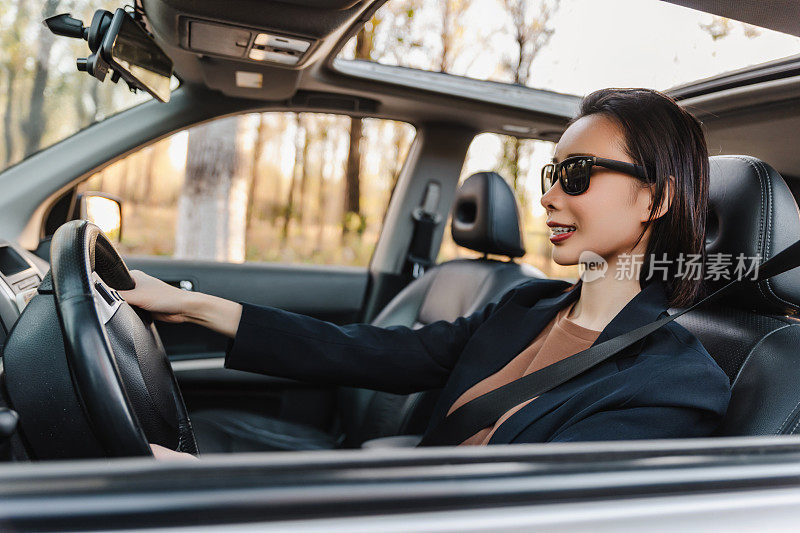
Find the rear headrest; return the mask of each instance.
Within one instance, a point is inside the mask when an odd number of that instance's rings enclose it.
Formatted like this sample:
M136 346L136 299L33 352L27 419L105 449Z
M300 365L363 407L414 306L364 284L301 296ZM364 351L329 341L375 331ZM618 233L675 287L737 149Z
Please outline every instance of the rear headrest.
M715 253L731 254L728 268L730 279L734 279L737 256L742 253L745 258L745 273L750 266L756 254L761 254L761 264L800 239L800 210L786 182L772 167L754 157L735 155L710 157L710 176L709 209L707 221L706 248L708 254ZM800 267L752 285L745 284L720 297L719 302L726 305L767 314L791 315L800 311ZM713 292L730 281L723 279L715 281L708 279L707 286Z
M513 191L505 180L496 172L478 172L468 177L459 188L454 203L451 229L453 240L459 245L479 252L514 257L522 257L525 253L522 241L518 206Z

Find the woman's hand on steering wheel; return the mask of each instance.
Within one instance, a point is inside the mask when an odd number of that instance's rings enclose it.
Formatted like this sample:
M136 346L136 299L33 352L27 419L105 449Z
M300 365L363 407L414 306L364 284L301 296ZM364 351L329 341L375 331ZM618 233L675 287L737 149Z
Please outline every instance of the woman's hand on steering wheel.
M120 290L119 293L129 304L150 312L156 320L172 323L180 323L188 321L187 311L191 306L190 298L191 294L166 283L139 270L131 270L130 274L135 283L135 288L131 290Z
M149 445L152 451L153 456L156 460L167 461L184 461L182 460L198 461L199 458L191 454L172 450L159 445L150 443Z
M189 322L206 327L231 338L235 337L243 307L238 303L214 296L197 292L184 291L138 270L131 270L130 275L136 284L133 290L118 290L119 294L131 305L149 311L156 320L173 323Z

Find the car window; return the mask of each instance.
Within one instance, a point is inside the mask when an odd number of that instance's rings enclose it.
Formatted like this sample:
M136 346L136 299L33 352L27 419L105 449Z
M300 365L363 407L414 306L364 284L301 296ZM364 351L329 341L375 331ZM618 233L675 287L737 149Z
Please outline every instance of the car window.
M118 196L123 202L122 253L229 262L255 261L363 266L369 263L397 176L416 132L410 124L373 118L353 119L347 116L316 113L265 112L221 118L175 134L131 154L95 173L79 186L79 191L99 191Z
M550 233L545 223L547 218L546 213L541 203L541 194L540 175L542 166L551 160L555 151L555 142L524 139L490 133L485 133L475 137L469 148L460 177L460 183L475 172L484 171L495 171L505 178L514 191L519 204L526 255L517 261L530 264L540 269L550 278L577 279L579 275L578 265L562 266L555 263L551 256L552 245L549 241ZM455 245L450 230L450 220L448 220L437 262L441 262L458 258L471 258L480 257L484 254Z
M96 9L114 10L122 5L118 1L104 0L86 0L35 2L23 0L0 1L0 122L0 171L100 120L150 99L147 93L131 93L123 83L100 83L97 79L77 71L75 58L86 57L90 51L85 40L60 37L56 38L42 23L45 18L68 11L88 26Z
M342 49L333 65L348 73L347 62L361 61L425 71L438 72L580 96L604 87L646 87L662 90L800 53L800 37L755 26L659 0L425 0L388 0Z

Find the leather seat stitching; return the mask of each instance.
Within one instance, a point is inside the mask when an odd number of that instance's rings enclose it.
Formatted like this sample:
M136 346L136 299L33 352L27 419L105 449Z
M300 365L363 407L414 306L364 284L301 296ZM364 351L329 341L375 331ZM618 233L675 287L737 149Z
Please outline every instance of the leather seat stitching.
M772 245L771 241L772 227L772 223L774 218L773 211L774 207L773 190L772 182L769 178L769 174L768 170L763 162L759 161L758 164L759 169L763 169L767 179L766 180L769 197L769 211L768 222L769 226L766 237L767 237L767 249L770 254L770 258L772 255ZM771 279L764 280L764 285L767 291L776 299L794 309L798 309L796 305L782 298L774 292L774 288Z
M798 407L800 407L800 401L798 401L798 402L792 410L791 410L778 429L774 434L778 434L782 433L784 426L791 416L797 411Z
M493 182L495 178L493 174L489 174L489 178L487 182L487 212L488 218L487 222L491 243L491 248L495 248L497 240L495 231L494 202Z
M797 420L799 421L797 421L789 432L790 435L794 434L796 429L800 426L800 419Z
M758 251L762 254L762 260L765 261L771 257L771 238L773 215L773 191L772 184L769 178L769 173L764 163L759 160L754 160L753 158L737 156L730 156L731 159L737 159L746 163L755 170L759 180L762 196L762 205L760 217L759 233L758 237L759 241ZM756 285L760 294L768 301L773 298L793 309L797 309L796 305L784 299L775 293L769 279ZM765 287L769 294L765 292ZM766 214L766 222L764 219ZM764 173L762 176L762 169Z
M736 376L731 386L732 390L736 385L741 375L742 371L748 363L752 355L762 342L763 342L770 336L786 328L794 326L799 326L796 324L787 324L771 331L766 334L760 339L755 343L748 353L741 365L737 370Z
M765 245L765 222L764 218L767 207L768 199L765 193L765 185L760 170L750 158L742 157L732 157L732 159L736 159L744 162L754 170L759 180L761 196L761 206L759 214L759 227L757 248L757 252L766 260L768 251ZM756 285L759 292L765 299L769 300L769 296L764 293L762 282Z

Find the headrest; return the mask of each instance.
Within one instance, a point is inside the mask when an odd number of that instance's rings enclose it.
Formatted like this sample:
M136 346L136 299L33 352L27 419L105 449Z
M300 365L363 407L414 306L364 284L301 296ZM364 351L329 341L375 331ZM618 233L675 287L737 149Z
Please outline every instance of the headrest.
M479 252L514 257L522 257L525 253L522 241L518 206L513 191L505 180L496 172L478 172L468 177L459 188L454 203L451 229L453 240L459 245Z
M707 220L706 246L707 254L720 253L732 255L725 257L730 279L707 280L709 294L736 278L737 257L742 253L745 259L743 275L756 259L750 259L760 253L763 263L800 239L800 210L786 182L772 167L754 157L735 155L710 157L709 210ZM736 286L717 300L722 304L766 314L792 315L800 312L800 267L755 284L747 283ZM709 263L715 262L709 257Z

